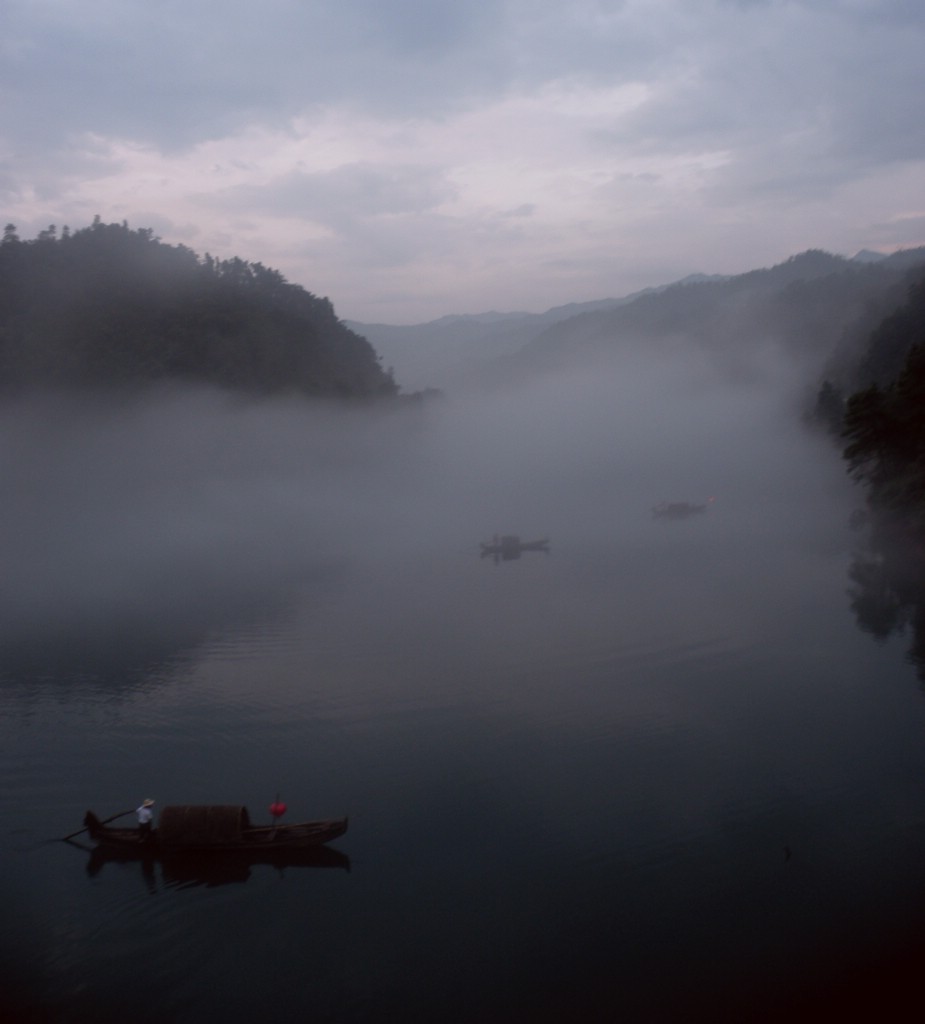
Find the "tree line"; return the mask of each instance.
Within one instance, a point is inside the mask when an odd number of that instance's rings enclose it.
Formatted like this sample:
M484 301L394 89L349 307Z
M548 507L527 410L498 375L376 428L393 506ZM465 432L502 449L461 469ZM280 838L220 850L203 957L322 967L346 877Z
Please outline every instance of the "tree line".
M911 637L909 656L925 682L925 274L919 273L909 288L907 301L874 329L852 372L859 387L844 399L831 381L825 381L818 397L822 414L839 432L848 472L865 487L866 508L854 517L866 536L857 550L850 570L852 607L860 626L880 639L907 629Z
M186 246L164 244L148 229L130 229L128 224L104 224L98 216L90 227L74 231L49 227L32 240L21 241L13 224L6 225L0 247L0 394L16 394L33 388L138 387L170 380L204 384L255 394L294 393L316 397L367 398L395 396L399 389L367 340L338 320L331 302L287 281L278 271L236 258L222 260L198 255Z
M844 455L850 473L866 486L869 500L873 505L903 518L911 528L925 532L925 278L923 274L912 286L906 303L882 322L872 334L858 368L858 375L863 385L846 399L841 424L841 435L845 442ZM832 385L828 384L827 401L831 401Z

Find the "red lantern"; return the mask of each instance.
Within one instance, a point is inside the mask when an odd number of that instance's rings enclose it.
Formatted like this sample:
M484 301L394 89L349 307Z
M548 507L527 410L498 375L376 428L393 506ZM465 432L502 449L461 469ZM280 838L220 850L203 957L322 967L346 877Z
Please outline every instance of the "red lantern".
M269 806L269 812L274 819L278 819L285 814L287 810L287 806L284 802L280 802L277 797L277 800Z

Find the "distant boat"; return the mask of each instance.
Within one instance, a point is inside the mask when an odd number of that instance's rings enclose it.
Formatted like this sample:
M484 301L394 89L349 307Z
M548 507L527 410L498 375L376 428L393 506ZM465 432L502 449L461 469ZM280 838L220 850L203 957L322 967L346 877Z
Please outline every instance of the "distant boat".
M679 520L692 517L703 513L708 509L715 499L711 497L706 503L700 504L685 502L661 502L651 509L652 518L659 519Z
M347 818L288 824L252 825L246 808L238 805L212 806L167 806L161 812L158 827L152 830L149 838L142 840L138 828L113 828L102 823L92 811L87 812L84 823L91 838L105 847L136 850L143 846L152 850L220 854L250 852L281 852L316 847L342 835L347 831Z
M546 538L529 541L522 541L517 535L505 535L500 537L496 535L491 542L481 542L481 553L482 557L492 556L495 560L511 560L519 558L524 551L549 551L549 542Z

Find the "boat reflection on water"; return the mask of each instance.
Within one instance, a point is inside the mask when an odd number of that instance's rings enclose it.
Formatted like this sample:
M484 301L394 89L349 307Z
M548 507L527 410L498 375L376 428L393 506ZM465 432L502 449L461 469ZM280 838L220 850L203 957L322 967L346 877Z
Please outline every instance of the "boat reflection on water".
M323 845L299 850L281 851L234 852L216 856L206 853L184 852L161 852L141 847L137 849L117 849L102 845L92 848L72 840L68 844L90 853L85 870L91 878L99 875L107 864L122 864L137 863L150 888L156 888L159 864L162 884L167 887L182 888L197 886L214 887L229 884L247 882L251 877L253 868L264 865L274 867L282 877L287 869L320 868L350 870L350 858L341 851Z

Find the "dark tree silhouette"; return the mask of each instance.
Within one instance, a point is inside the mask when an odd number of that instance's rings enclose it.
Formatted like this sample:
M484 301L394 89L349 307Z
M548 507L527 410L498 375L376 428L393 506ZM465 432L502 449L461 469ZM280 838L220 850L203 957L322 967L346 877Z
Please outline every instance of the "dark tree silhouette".
M0 391L8 393L39 387L136 387L169 380L197 382L253 393L272 394L291 392L311 396L366 398L396 395L398 388L367 340L346 327L336 316L331 302L290 283L277 271L236 258L220 261L208 255L202 259L185 246L163 244L150 229L131 230L127 224L103 224L97 216L90 228L59 233L53 224L28 243L19 240L14 224L7 225L0 248Z
M851 572L853 586L849 592L858 623L881 640L897 630L910 629L913 636L909 656L925 681L925 343L925 278L912 287L908 303L885 320L873 333L863 362L866 376L875 380L849 397L844 420L845 458L850 473L865 486L868 509L866 545L856 556ZM885 367L900 365L895 379L883 381Z

